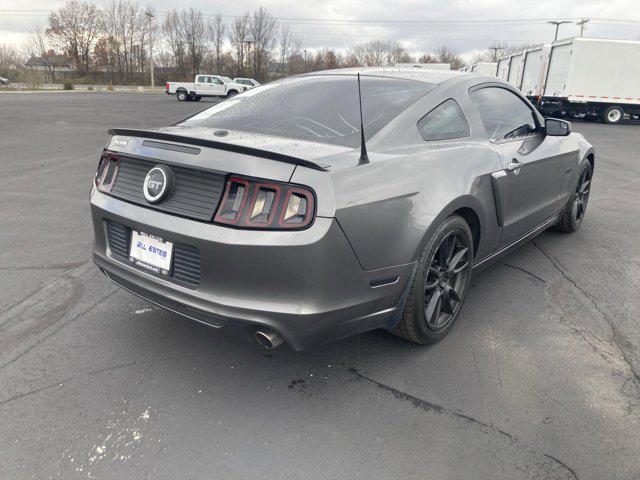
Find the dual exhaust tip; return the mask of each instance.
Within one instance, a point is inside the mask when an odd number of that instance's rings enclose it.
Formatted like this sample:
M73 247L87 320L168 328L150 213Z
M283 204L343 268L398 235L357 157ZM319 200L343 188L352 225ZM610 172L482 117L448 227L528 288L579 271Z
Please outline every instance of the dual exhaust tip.
M277 347L283 343L282 339L277 333L267 330L257 330L254 334L256 340L258 344L267 349L273 349Z

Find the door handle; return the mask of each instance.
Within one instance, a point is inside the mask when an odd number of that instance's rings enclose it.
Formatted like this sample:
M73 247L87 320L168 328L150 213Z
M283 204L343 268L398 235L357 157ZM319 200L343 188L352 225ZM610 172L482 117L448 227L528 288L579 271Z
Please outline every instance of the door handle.
M511 163L508 164L506 168L509 171L515 171L520 169L521 167L522 169L523 164L516 159L514 158Z

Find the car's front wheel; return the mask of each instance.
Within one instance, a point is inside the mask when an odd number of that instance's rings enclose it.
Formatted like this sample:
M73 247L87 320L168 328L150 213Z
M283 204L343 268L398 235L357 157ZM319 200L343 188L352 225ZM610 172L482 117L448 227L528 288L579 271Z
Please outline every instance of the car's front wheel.
M554 228L562 232L571 233L576 231L582 223L585 215L589 198L592 174L592 169L590 161L585 161L580 170L577 184L567 203L559 221Z
M469 286L473 257L473 240L471 231L465 220L459 216L455 215L445 220L439 227L424 249L407 298L402 316L392 332L414 343L425 344L437 342L447 334L458 317Z
M187 101L189 98L189 96L187 92L181 90L176 93L176 96L179 101Z

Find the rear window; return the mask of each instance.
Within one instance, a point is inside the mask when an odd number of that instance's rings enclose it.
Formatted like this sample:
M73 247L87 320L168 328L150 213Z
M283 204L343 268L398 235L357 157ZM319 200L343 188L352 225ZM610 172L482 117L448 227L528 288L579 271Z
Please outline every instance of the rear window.
M290 78L254 88L212 107L180 124L251 132L357 147L360 142L360 123L357 82L356 76L325 75ZM416 81L391 78L361 76L361 85L363 113L366 137L370 138L416 100L434 88L434 84Z
M470 136L469 126L459 106L453 99L449 99L432 110L418 122L418 129L422 137L427 141L434 141L460 138Z

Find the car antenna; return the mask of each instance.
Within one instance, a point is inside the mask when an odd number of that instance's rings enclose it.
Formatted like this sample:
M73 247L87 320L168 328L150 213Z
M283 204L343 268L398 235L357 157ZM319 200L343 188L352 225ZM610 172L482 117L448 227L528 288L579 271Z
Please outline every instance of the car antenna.
M362 109L361 86L360 77L360 73L357 73L358 95L359 99L359 103L361 135L361 153L358 165L370 163L367 153L366 146L364 130L363 113Z

